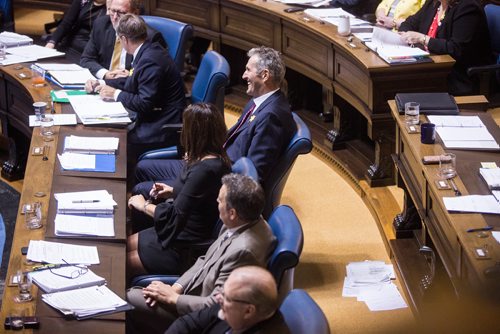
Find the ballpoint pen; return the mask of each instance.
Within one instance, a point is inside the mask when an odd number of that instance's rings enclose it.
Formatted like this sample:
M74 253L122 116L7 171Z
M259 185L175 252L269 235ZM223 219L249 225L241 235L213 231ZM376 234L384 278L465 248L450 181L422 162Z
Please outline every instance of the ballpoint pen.
M461 192L459 190L457 186L452 178L450 178L449 181L452 188L455 193L455 196L461 196Z
M76 200L72 201L72 203L96 203L101 201L99 200Z
M471 228L466 230L466 232L473 232L488 231L493 230L493 227L491 226L485 226L487 227L477 228Z

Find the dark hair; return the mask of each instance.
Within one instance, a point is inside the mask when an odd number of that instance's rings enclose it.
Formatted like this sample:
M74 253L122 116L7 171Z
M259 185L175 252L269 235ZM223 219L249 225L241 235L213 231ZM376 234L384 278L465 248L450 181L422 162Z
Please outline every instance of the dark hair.
M138 42L146 40L147 36L147 29L146 24L142 17L132 14L124 14L120 19L115 33L119 36L123 36L129 39L134 42Z
M264 208L265 200L264 192L261 186L253 179L251 177L239 174L231 173L222 177L222 184L226 186L226 203L228 209L235 209L240 219L247 222L251 222L257 220L260 216Z
M187 155L187 164L190 165L207 155L215 155L220 157L228 167L232 165L223 147L225 141L227 129L222 114L214 105L207 103L196 103L188 106L183 113L183 128L181 134L181 143L185 150Z

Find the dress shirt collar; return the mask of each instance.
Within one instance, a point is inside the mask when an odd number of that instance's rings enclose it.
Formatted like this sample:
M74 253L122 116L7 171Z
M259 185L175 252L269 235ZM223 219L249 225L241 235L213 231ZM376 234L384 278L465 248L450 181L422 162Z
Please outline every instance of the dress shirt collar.
M141 43L134 52L133 54L132 63L133 64L139 51L143 45L145 43Z
M261 104L268 98L277 91L279 90L279 88L275 90L274 90L260 96L253 99L253 101L255 105L254 111L258 109Z

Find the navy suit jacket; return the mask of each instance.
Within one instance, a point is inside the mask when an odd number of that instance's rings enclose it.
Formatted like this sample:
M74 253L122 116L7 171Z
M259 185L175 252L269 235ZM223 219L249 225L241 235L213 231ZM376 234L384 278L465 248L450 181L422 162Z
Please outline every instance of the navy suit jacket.
M168 329L164 334L221 334L225 333L231 329L227 322L218 318L219 305L213 305L213 306L189 313L177 319ZM242 334L286 334L290 333L288 326L287 326L281 313L278 310L272 317L261 322L245 330Z
M116 32L108 15L104 15L104 16L97 18L94 23L90 36L90 38L81 56L80 61L81 66L89 69L94 76L101 68L109 69L116 39ZM148 36L148 40L154 42L159 42L163 47L167 48L167 45L161 34L157 31L148 27L147 30ZM127 54L126 63L126 69L130 69L131 67L132 56Z
M226 144L226 150L229 157L233 163L241 157L245 156L253 162L257 170L260 182L264 184L271 169L289 144L297 129L291 113L290 107L287 99L281 91L277 91L269 97L254 111L252 116L240 127ZM238 121L228 132L228 137L230 137L238 126L246 112L253 103L252 99L245 107L242 116Z
M168 124L181 123L183 110L185 106L185 99L183 82L179 71L166 50L158 43L151 43L146 41L139 50L133 62L133 68L130 75L124 78L105 80L107 85L123 90L118 96L118 101L122 102L124 106L137 114L135 122L129 129L128 139L131 143L142 144L163 143L167 141L167 132L161 126Z

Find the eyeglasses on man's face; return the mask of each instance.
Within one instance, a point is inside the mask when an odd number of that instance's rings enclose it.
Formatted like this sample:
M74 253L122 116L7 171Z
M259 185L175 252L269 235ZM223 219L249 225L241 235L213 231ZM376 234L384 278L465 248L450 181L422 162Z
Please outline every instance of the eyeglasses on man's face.
M222 298L221 300L224 301L231 303L235 302L239 303L248 304L252 304L254 303L244 300L235 298L231 298L226 296L224 291L222 290L220 293L220 294Z
M108 11L110 16L117 15L115 16L120 17L128 13L126 12L114 9L109 9Z

